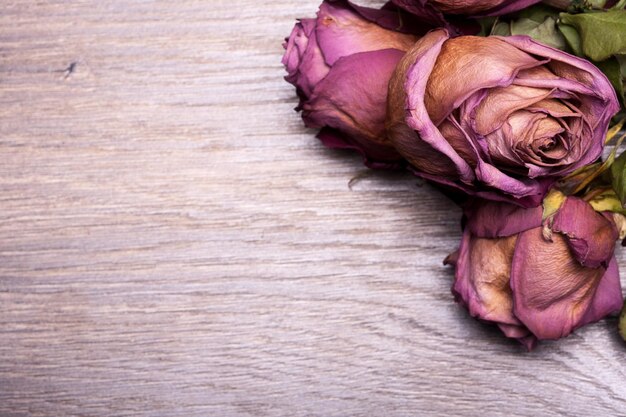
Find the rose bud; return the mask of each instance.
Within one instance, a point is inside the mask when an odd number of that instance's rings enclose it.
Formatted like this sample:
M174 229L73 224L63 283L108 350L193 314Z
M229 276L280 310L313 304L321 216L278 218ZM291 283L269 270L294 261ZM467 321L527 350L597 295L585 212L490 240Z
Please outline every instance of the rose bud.
M320 7L316 19L302 19L295 26L284 46L286 50L282 60L288 73L285 79L296 87L301 101L297 110L302 110L302 117L307 127L323 128L318 137L327 147L355 149L363 155L367 165L374 168L395 167L403 160L390 143L385 134L386 101L388 82L399 60L419 37L391 29L402 27L399 13L388 10L378 10L355 6L346 1L325 1Z
M533 206L539 204L548 187L554 180L596 160L601 155L609 119L620 109L615 93L606 77L593 65L587 61L538 43L526 36L486 37L463 36L450 39L446 30L438 29L423 36L401 60L390 82L389 91L387 128L389 136L396 148L412 165L417 174L429 180L487 199L510 201L523 206Z
M445 261L456 265L455 280L452 290L458 302L467 308L471 315L479 319L497 324L506 336L517 339L529 349L539 340L565 337L578 328L620 310L622 303L620 280L614 250L618 232L610 214L597 213L586 201L576 197L566 197L556 211L542 223L542 207L524 208L506 203L475 199L466 206L464 212L466 221L459 250Z

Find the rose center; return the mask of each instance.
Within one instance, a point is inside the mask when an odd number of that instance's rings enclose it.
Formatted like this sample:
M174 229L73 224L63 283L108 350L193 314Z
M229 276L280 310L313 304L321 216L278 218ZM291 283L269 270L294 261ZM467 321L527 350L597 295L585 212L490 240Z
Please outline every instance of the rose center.
M549 151L555 147L556 145L556 143L554 139L550 138L543 143L539 145L539 150L545 152Z
M536 139L530 147L531 154L531 158L542 164L551 164L555 163L566 156L568 151L565 138L560 135L556 135L555 137L545 137Z

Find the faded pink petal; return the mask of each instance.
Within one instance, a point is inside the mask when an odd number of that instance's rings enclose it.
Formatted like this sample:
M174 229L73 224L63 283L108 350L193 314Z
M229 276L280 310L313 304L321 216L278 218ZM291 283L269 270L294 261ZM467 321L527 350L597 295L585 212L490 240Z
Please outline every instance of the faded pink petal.
M618 267L617 262L613 254L610 260L606 271L597 288L591 304L579 324L579 327L591 323L599 321L608 315L619 312L623 304L622 292Z
M553 232L557 232L567 237L566 241L577 261L583 266L594 268L601 266L607 267L608 262L614 252L615 242L618 238L618 232L613 222L597 212L586 202L578 198L570 197L564 203L556 214L551 227Z
M510 86L518 71L537 66L543 62L497 38L488 38L465 36L448 40L443 45L437 59L437 63L429 74L424 100L427 111L436 126L474 93L480 89ZM421 65L414 70L422 69Z
M315 30L315 19L303 19L296 24L285 46L286 51L281 62L286 66L288 73L286 80L294 85L302 91L304 95L309 96L317 83L318 83L327 75L329 68L326 64L321 50L318 45Z
M427 146L449 158L456 170L461 182L470 183L476 178L472 168L452 147L433 124L424 106L423 100L426 83L434 67L441 47L448 38L446 30L436 30L425 35L401 61L393 76L400 80L405 80L404 84L392 81L390 85L390 95L406 97L403 108L393 106L399 116L400 120L392 115L388 123L388 129L394 132L395 124L406 124L417 133L411 136L390 134L393 143L397 150L410 161L418 164L423 160L419 156ZM411 94L405 95L401 92L406 91ZM402 120L404 112L406 112L406 118Z
M541 226L543 209L539 206L527 209L508 203L490 201L479 199L474 199L465 205L464 212L467 218L466 228L474 235L478 237L489 238L500 238L515 235L527 230Z
M364 19L349 6L340 2L324 2L320 7L316 24L316 30L317 38L327 64L331 66L335 64L338 59L357 53L387 49L394 49L404 51L408 50L417 40L415 36L401 33L386 29L374 23Z
M336 61L330 72L316 87L309 101L303 105L303 118L309 127L328 127L340 130L362 148L365 157L386 161L396 161L401 158L386 141L385 127L387 82L404 52L392 49L353 54Z
M523 109L539 102L550 96L551 90L536 88L512 85L505 87L500 87L491 89L475 110L474 116L476 132L482 135L486 135L501 127L507 120L514 111Z
M587 269L570 256L570 252L566 238L559 234L554 234L552 243L543 239L541 229L536 228L522 233L519 237L518 246L514 255L511 273L511 285L514 295L514 314L520 320L540 339L557 339L569 335L581 322L592 302L595 291L606 270L602 267Z

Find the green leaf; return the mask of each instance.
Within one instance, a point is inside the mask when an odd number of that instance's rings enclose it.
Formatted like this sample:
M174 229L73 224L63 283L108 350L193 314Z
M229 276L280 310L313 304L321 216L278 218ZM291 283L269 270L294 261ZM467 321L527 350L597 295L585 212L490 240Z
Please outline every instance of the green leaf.
M581 39L582 50L585 55L595 61L602 61L613 55L621 53L626 53L626 10L609 10L576 14L560 13L560 23L575 28ZM569 42L569 37L561 31ZM576 51L574 47L571 48Z
M624 85L621 66L620 68L620 63L616 57L611 57L604 61L594 63L607 77L616 91L618 97L621 101L622 105L626 105L624 93Z
M611 179L613 188L615 192L619 198L621 202L623 207L626 207L626 151L617 157L611 166Z
M486 18L482 18L476 19L481 28L480 32L476 35L479 36L489 36L491 33L495 23L496 23L497 19L496 17L484 17Z
M545 220L554 215L560 208L565 201L567 196L559 190L553 187L544 198L542 203L543 209L542 220Z
M575 28L572 26L564 24L559 21L558 24L558 28L564 37L568 45L574 54L580 57L584 56L582 48L582 42L580 36Z
M565 194L556 188L552 188L544 198L542 204L543 208L542 219L542 234L545 240L552 241L552 226L554 217L567 198Z
M527 35L531 32L535 30L541 23L535 21L527 18L522 18L511 22L510 26L511 34L514 35Z
M562 178L557 182L556 187L564 193L568 195L572 195L583 189L590 183L589 177L592 179L598 176L598 172L600 172L602 167L602 163L594 163L582 167L567 175L566 177Z
M511 23L511 35L527 35L540 42L561 50L565 50L567 46L564 36L557 30L556 21L553 17L547 15L541 23L538 22L529 18L521 18Z
M612 150L604 161L591 164L581 167L558 181L556 187L562 192L568 195L573 195L587 188L595 180L612 168L615 161L617 152L623 140L626 139L626 133L618 137L617 136L620 130L626 121L626 117L619 121L607 131L605 139L605 145L608 145L612 140L617 137L615 142Z
M492 30L491 35L496 36L509 36L511 35L510 26L508 23L503 22L500 22L496 23Z
M622 214L626 214L626 210L622 206L620 201L612 188L606 191L588 200L588 202L595 210L599 212L608 211Z
M535 5L521 10L517 15L518 18L530 19L538 23L543 23L547 17L553 17L555 21L558 18L559 10L541 3Z
M625 117L621 117L614 122L616 123L611 123L612 125L608 130L605 136L605 145L609 144L609 142L616 138L618 133L622 130L622 128L626 122L626 115ZM621 144L623 137L617 140ZM613 155L616 151L615 149L611 152Z
M621 71L621 75L623 79L626 79L626 55L615 55L615 57L619 63L620 65Z

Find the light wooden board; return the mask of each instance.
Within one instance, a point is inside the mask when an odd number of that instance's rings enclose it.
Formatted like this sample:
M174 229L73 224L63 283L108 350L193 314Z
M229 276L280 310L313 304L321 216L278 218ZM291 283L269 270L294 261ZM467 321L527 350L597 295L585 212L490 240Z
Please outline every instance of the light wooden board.
M314 15L318 3L312 0L30 1L3 1L0 7L0 416L363 416L626 415L626 345L617 337L615 318L590 326L559 342L544 343L530 354L491 327L473 321L451 298L452 271L441 262L455 248L460 236L459 209L431 188L408 175L367 172L356 155L324 149L291 109L297 104L293 88L282 80L281 41L289 33L295 18ZM619 252L620 267L626 268L626 256Z

